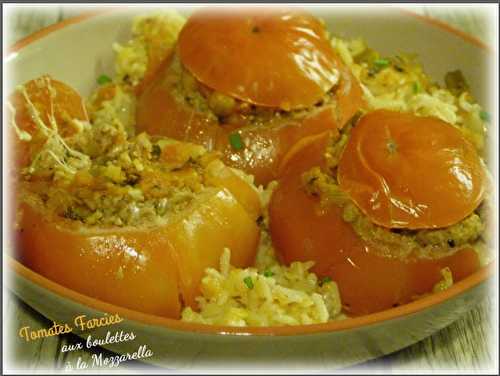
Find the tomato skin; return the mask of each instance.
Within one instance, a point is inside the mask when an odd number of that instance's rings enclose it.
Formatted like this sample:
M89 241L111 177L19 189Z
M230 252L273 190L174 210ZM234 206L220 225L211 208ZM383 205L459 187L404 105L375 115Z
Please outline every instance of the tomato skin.
M217 124L204 114L177 101L172 93L173 88L168 79L170 59L167 59L158 75L143 90L138 99L136 116L138 133L144 131L151 135L166 136L181 141L192 142L203 146L209 150L213 149L218 130Z
M302 189L301 174L314 166L324 166L323 153L330 135L326 134L315 138L289 158L279 182L279 186L274 192L269 205L270 231L273 243L282 262L288 264L294 261L316 261L312 270L320 276L329 276L337 283L346 313L353 315L361 315L376 312L409 302L417 295L431 292L433 287L441 278L440 270L446 266L450 267L455 282L471 274L479 268L479 262L476 252L470 249L464 249L444 258L432 260L400 260L379 256L376 249L362 240L342 218L342 209L332 205L326 208L321 207L319 198L310 196Z
M54 117L58 125L58 129L62 137L67 137L74 133L74 129L70 124L70 120L75 119L83 121L88 121L88 117L82 97L71 87L46 75L30 81L23 85L30 100L40 115L45 124L49 126L49 115L53 109ZM13 153L14 167L16 173L22 168L28 165L31 160L32 156L40 146L38 142L31 142L21 141L14 130L13 126L9 126L8 136ZM33 136L37 129L37 125L33 120L29 111L27 101L21 93L16 92L9 97L9 101L15 110L15 121L20 130L24 131ZM49 91L50 86L53 90L54 96L52 99Z
M233 167L241 169L254 176L256 183L264 185L277 178L282 159L291 147L305 137L324 132L330 129L336 129L338 125L333 106L318 110L314 110L303 119L292 120L259 126L233 127L223 125L221 131L217 136L215 149L222 152L225 163ZM242 150L236 151L229 141L229 135L234 132L238 132L244 145Z
M306 12L283 8L269 8L264 12L247 9L230 10L218 9L203 9L190 16L179 36L178 51L182 62L198 81L219 92L259 106L294 109L312 106L321 99L336 81L336 76L333 72L337 66L337 58L321 22Z
M222 124L203 113L178 101L172 93L172 85L167 78L170 65L166 61L164 66L155 80L150 83L139 97L137 111L137 129L153 135L165 136L202 145L209 150L219 150L222 154L222 159L227 165L241 169L254 176L257 184L265 184L277 178L282 159L295 144L304 138L342 127L359 109L365 105L359 84L346 67L341 67L341 81L334 101L331 105L312 110L302 118L285 120L273 119L268 123L260 125L236 124ZM229 140L229 135L235 132L239 133L244 145L243 150L235 150Z
M54 116L63 137L73 133L71 126L68 124L71 119L88 120L83 98L72 88L64 83L54 79L46 74L36 79L27 82L23 85L29 98L39 113L43 121L49 125L49 115L53 109ZM17 92L10 96L9 100L16 110L16 122L19 127L31 134L37 128L28 109L26 100L21 93ZM49 87L53 88L53 98L49 92Z
M256 192L255 188L249 184L246 184L239 175L220 161L213 161L206 167L205 180L206 185L221 186L229 190L252 218L256 219L262 214L262 204L259 196Z
M180 311L178 278L173 258L170 252L165 251L165 241L161 235L161 230L153 231L92 231L83 235L48 219L28 205L24 205L22 219L18 233L17 256L24 265L52 280L76 291L116 305L162 316L179 317Z
M8 100L14 112L7 106L7 122L5 132L8 146L9 162L6 168L8 175L8 184L11 188L9 204L17 202L16 195L19 189L19 185L21 170L30 164L34 156L47 140L37 133L38 127L34 121L29 110L27 102L21 92L17 91L10 95ZM74 135L75 129L69 120L76 119L83 121L88 121L88 116L83 99L75 90L68 85L55 79L48 75L44 75L23 84L26 93L45 124L50 127L49 114L53 113L60 134L63 138ZM14 127L12 119L20 130L27 133L32 139L28 140L21 140ZM14 219L8 223L15 223L15 208L9 208L9 214ZM49 88L53 89L51 97Z
M385 227L414 229L447 227L462 220L475 210L484 197L486 181L484 167L478 154L474 147L457 128L436 118L424 117L384 110L377 110L363 116L351 132L351 136L339 163L338 172L339 185L373 222Z
M15 231L17 257L23 264L42 275L78 292L121 306L156 315L179 318L182 305L188 305L196 309L195 297L200 295L200 281L207 267L218 268L220 257L225 247L231 249L231 264L240 267L247 267L253 264L260 237L260 231L256 221L262 210L260 199L255 189L218 160L209 163L205 171L208 188L196 196L193 203L186 209L169 217L166 223L152 227L99 228L79 226L74 222L42 212L27 203L20 204L22 214Z
M253 263L259 239L259 228L253 219L227 189L214 189L193 208L162 226L146 229L87 229L82 232L60 220L52 220L27 205L22 205L23 213L17 234L17 256L23 264L46 277L74 290L117 305L156 315L179 318L181 306L180 295L185 304L196 308L195 297L199 295L199 285L206 267L217 268L224 246L231 249L231 263L236 266L247 267Z
M196 212L192 213L189 218L174 223L169 232L169 240L179 271L179 279L184 302L192 307L196 306L195 297L200 295L199 285L207 267L219 269L219 262L223 249L227 246L231 251L231 264L237 267L247 267L253 265L260 235L259 229L254 218L250 216L227 190L221 190L201 204Z

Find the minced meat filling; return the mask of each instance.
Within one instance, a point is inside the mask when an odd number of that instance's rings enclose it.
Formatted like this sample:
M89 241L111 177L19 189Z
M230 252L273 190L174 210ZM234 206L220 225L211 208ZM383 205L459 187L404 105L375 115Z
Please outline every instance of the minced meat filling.
M395 249L401 257L405 257L417 250L424 255L428 251L438 250L445 253L474 243L480 239L485 227L485 218L475 212L456 224L443 229L421 230L391 230L372 223L349 198L346 193L341 190L334 178L322 171L318 166L303 174L304 187L308 193L321 197L321 205L329 205L333 204L343 208L343 220L349 223L358 235L365 241L374 243L381 252L393 255Z
M193 200L196 194L205 188L203 168L214 158L213 154L205 153L203 149L195 145L176 143L165 140L153 141L144 133L126 142L116 154L102 156L92 160L89 166L76 172L71 179L59 183L53 179L34 180L27 184L27 196L35 195L47 210L62 217L90 225L107 225L118 226L137 225L146 223L153 224L163 220L166 215L185 209ZM184 157L173 161L167 156L172 152L165 152L170 148L183 149Z
M166 220L166 215L184 210L205 187L205 167L219 156L215 153L207 152L202 146L161 138L152 138L144 133L129 138L122 119L113 108L104 106L96 112L92 123L77 121L77 133L64 139L59 133L59 128L53 118L50 124L46 124L35 109L31 112L37 128L32 137L40 146L33 154L29 165L22 169L21 199L51 214L89 225L123 226L145 224L151 225ZM20 90L33 108L28 94L22 86Z
M340 188L336 179L337 167L343 150L348 142L350 130L357 120L353 119L327 147L325 152L326 172L319 167L315 167L305 172L302 176L305 191L310 194L321 198L321 205L326 206L333 204L343 209L343 220L349 223L358 235L364 240L375 245L377 250L385 254L394 256L396 250L400 257L405 257L417 251L420 256L431 257L436 251L445 254L467 246L474 246L478 241L482 241L482 236L486 226L486 214L482 204L477 210L461 221L447 228L418 230L388 229L375 224L352 202L347 194Z
M173 95L178 101L196 109L197 111L205 113L207 117L221 124L230 124L261 125L268 124L277 118L284 119L296 119L304 117L312 108L298 110L286 111L274 108L259 106L233 98L211 89L196 80L194 76L184 68L177 54L174 54L163 79L166 84L171 86ZM333 103L336 86L326 93L323 99L316 103L315 107L319 107Z

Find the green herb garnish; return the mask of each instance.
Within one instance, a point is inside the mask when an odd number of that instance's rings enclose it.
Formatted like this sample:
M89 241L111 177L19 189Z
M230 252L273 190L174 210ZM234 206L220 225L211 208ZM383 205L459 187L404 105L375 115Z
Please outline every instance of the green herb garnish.
M263 272L263 275L266 277L270 277L274 276L275 273L269 270L267 270Z
M324 285L326 283L332 282L332 279L328 276L325 277L320 280L320 286Z
M243 280L245 284L249 289L253 289L254 287L254 285L251 277L249 275L247 278L246 276Z
M491 116L490 118L490 114L486 111L482 110L484 111L481 111L479 115L482 120L488 122L490 122Z
M389 66L390 63L389 60L385 59L378 59L373 62L373 64L379 69L381 69Z
M416 94L420 91L420 86L418 82L414 82L413 85L413 93Z
M111 78L109 76L102 74L104 75L99 76L97 80L97 83L100 85L104 85L104 84L112 82Z
M234 150L240 150L244 148L243 142L239 133L233 133L229 135L229 141Z

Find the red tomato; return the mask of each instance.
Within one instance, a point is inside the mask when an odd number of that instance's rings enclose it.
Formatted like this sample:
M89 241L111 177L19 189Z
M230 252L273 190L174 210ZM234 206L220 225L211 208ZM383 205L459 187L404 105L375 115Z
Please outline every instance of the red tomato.
M320 21L308 13L291 9L269 9L265 11L252 9L203 9L191 15L179 36L178 49L182 63L202 83L219 92L257 105L290 109L310 107L319 101L335 82L335 70L338 66L338 59Z
M231 249L231 264L240 267L247 267L253 264L260 234L256 221L260 211L260 200L257 193L227 167L219 165L207 171L213 188L201 194L189 208L172 216L166 224L156 226L113 228L86 227L75 222L47 213L25 203L21 206L22 214L16 233L17 241L17 257L26 266L54 281L81 293L121 306L156 315L178 318L183 304L196 308L195 296L200 295L200 281L207 267L218 268L220 257L225 246Z
M46 141L46 137L39 131L38 126L34 120L25 97L21 92L17 91L9 96L9 102L12 107L7 107L8 120L6 132L10 154L6 170L8 171L8 183L12 190L8 193L12 196L10 202L16 202L15 194L18 190L18 185L21 169L27 166ZM71 87L46 75L45 75L24 84L25 93L46 126L51 127L50 123L49 114L52 114L57 124L59 134L63 137L68 137L76 132L71 120L75 119L88 122L88 117L82 97ZM24 131L30 139L25 141L18 136ZM11 215L15 216L15 210L9 210Z
M83 100L79 94L73 89L67 85L48 76L45 75L28 82L23 85L30 100L46 125L50 127L49 115L53 114L55 120L58 126L58 130L63 138L71 135L75 132L75 128L71 125L71 120L76 119L87 122L88 118ZM16 92L8 98L15 111L15 121L18 128L33 137L36 133L38 128L29 110L28 104L24 96L20 92ZM26 166L31 159L33 154L46 139L42 139L28 142L20 140L13 127L9 126L9 139L11 140L16 168L21 168Z
M220 150L223 154L223 159L226 164L239 168L254 176L257 184L266 184L277 177L277 173L283 158L293 145L305 137L321 133L327 130L341 128L364 104L360 86L347 69L343 66L341 82L335 96L335 100L331 105L314 109L307 114L296 119L276 118L263 125L220 124L205 114L177 100L172 93L173 87L169 78L169 65L167 61L160 74L144 91L139 98L137 113L137 129L148 133L201 144L210 150ZM236 132L240 135L244 147L237 151L230 142L229 135Z
M330 135L325 134L311 139L288 157L278 186L271 199L269 209L271 236L279 257L286 264L296 261L306 261L313 260L315 264L312 270L320 276L330 276L338 285L345 310L350 315L361 315L388 309L395 305L407 303L417 295L432 291L433 286L441 279L440 270L446 266L450 268L455 282L471 274L480 267L476 252L470 249L463 249L447 257L429 260L415 259L403 260L381 256L377 250L362 240L342 218L342 209L334 205L325 208L321 206L319 198L311 196L305 192L301 178L302 173L315 166L324 166L323 154Z
M293 10L274 10L260 14L246 10L213 12L209 10L201 10L190 17L179 35L177 52L183 66L196 78L199 91L211 89L247 103L276 109L276 115L256 125L251 123L244 115L238 114L221 124L218 119L182 101L174 95L176 76L171 67L170 59L165 60L156 77L141 87L137 113L137 128L153 135L160 135L204 145L207 149L221 151L226 164L239 168L255 176L256 184L265 184L276 178L278 169L283 157L294 144L305 137L342 127L364 104L361 87L349 70L335 53L320 22L309 14ZM341 75L331 104L315 107L310 111L295 118L278 115L279 107L289 110L315 106L335 84L335 70ZM240 150L232 145L229 138L232 133L238 133L243 146Z
M374 223L391 228L404 228L417 229L422 228L445 227L458 222L475 210L484 197L485 187L485 171L479 155L474 147L457 128L436 118L430 117L422 117L385 110L379 110L368 114L362 118L353 130L349 141L339 163L338 176L340 187L350 195L357 205Z

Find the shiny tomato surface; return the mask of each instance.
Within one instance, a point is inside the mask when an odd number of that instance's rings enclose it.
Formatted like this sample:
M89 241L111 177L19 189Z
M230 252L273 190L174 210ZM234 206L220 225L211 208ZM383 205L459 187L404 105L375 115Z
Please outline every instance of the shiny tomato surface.
M87 121L88 117L82 97L72 88L66 84L56 80L47 75L45 75L24 84L25 97L21 91L17 91L9 97L9 101L15 113L9 111L8 115L13 117L18 128L31 136L30 141L20 139L11 123L8 132L17 168L21 168L26 166L35 152L45 141L47 137L42 137L43 133L39 132L39 125L34 121L35 114L28 104L29 100L45 125L50 128L52 127L51 118L55 120L59 134L63 137L69 136L75 132L75 128L72 123L73 119Z
M408 228L412 229L445 227L460 221L470 214L482 201L485 191L485 170L482 162L472 143L467 140L459 129L436 118L430 117L423 117L386 110L378 110L364 116L352 131L351 137L339 163L338 176L340 187L350 195L357 205L374 223L391 228Z
M255 188L219 160L212 160L203 171L206 188L195 196L192 203L181 211L175 211L158 223L147 223L134 227L86 226L80 222L61 217L41 206L39 196L32 197L29 180L20 184L19 208L15 226L16 252L15 257L32 270L68 288L110 303L155 315L178 318L182 307L186 305L196 308L195 297L200 295L200 281L208 267L218 268L221 254L226 247L231 250L231 264L240 267L247 267L253 264L261 232L255 220L261 215L261 200ZM165 146L160 157L166 163L174 163L182 148L179 143ZM158 181L163 175L159 174L155 184L172 184L168 181Z
M295 143L306 137L342 127L364 104L361 87L350 71L335 53L324 34L325 30L319 21L307 13L276 9L257 14L253 11L239 10L235 12L204 10L194 13L188 20L180 35L177 49L181 63L197 80L197 90L201 93L214 90L241 101L245 104L255 104L275 111L275 116L265 116L256 122L247 115L237 111L230 116L220 119L179 98L179 93L175 94L177 74L172 69L172 55L164 61L156 76L140 89L137 113L137 130L204 145L210 150L220 150L223 154L223 159L228 165L239 168L255 176L256 184L266 184L275 178L283 157ZM290 116L279 112L280 107L289 109L309 107L308 111L299 115ZM332 100L322 105L312 106L323 100L337 78ZM230 137L241 139L236 148Z
M192 142L203 145L208 149L221 151L224 162L233 167L237 167L253 175L258 184L266 184L277 177L278 169L283 157L297 142L306 137L342 127L364 104L360 86L348 70L344 68L342 81L331 105L314 108L308 113L296 118L279 118L269 119L266 123L256 125L246 124L244 119L236 124L221 124L206 114L180 101L174 96L171 82L168 78L168 64L166 64L159 76L140 94L137 111L137 129L153 135L167 136L178 140ZM242 143L242 149L236 149L231 143L229 136L238 133Z
M265 10L257 9L227 9L203 9L191 15L179 36L178 49L182 63L198 80L212 89L222 93L256 105L292 109L308 107L318 102L337 80L336 69L338 65L338 59L334 52L323 25L312 15L298 10L270 8Z
M304 189L301 177L302 173L315 166L324 166L323 154L330 136L326 134L308 140L301 148L294 151L294 155L288 157L278 186L271 199L269 209L271 237L279 257L286 264L296 261L315 261L313 269L320 277L330 276L338 285L345 312L352 315L361 315L376 312L409 302L418 295L431 292L434 286L442 277L440 272L443 267L450 267L455 281L468 276L480 267L476 252L470 249L463 249L449 256L437 259L405 259L385 257L372 245L362 240L348 223L342 219L342 209L334 205L324 207L319 198L309 195Z

